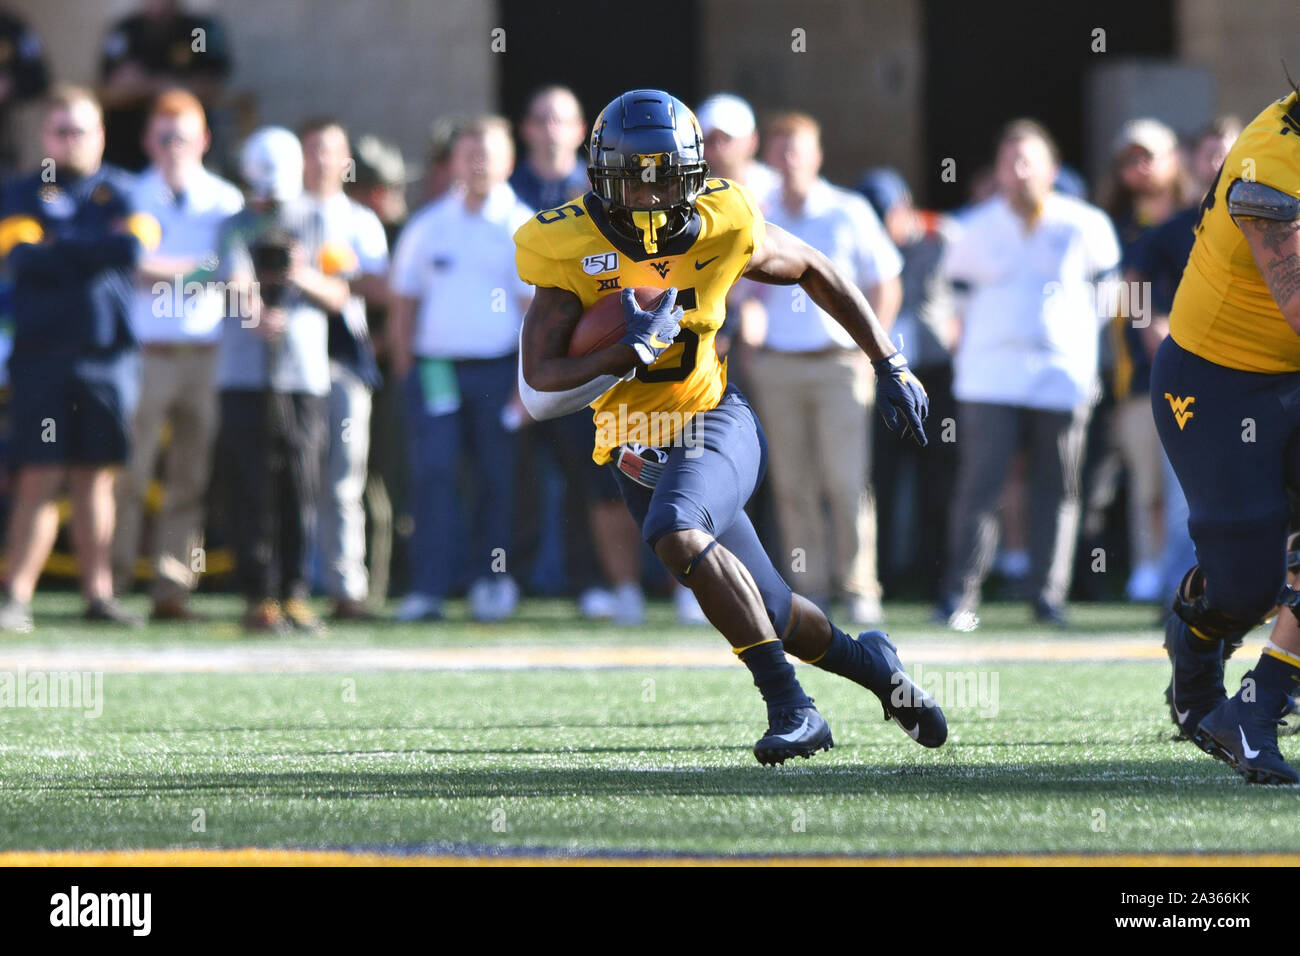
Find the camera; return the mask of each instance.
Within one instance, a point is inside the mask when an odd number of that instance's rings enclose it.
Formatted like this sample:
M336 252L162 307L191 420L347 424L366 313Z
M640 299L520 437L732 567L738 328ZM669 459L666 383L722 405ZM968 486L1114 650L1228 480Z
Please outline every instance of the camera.
M251 244L249 249L255 276L258 283L263 304L269 307L283 306L287 292L285 277L290 264L291 249L297 238L287 230L278 227L267 230Z

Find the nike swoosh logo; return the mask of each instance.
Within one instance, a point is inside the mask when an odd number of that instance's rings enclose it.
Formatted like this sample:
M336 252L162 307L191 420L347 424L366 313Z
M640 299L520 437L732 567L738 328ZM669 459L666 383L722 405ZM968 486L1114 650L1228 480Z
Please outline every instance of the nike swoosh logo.
M703 262L696 260L695 264L695 268L697 271L704 268L710 263L717 259L719 256L715 255L715 256L708 259Z
M1247 759L1255 759L1259 754L1260 750L1253 750L1250 748L1244 733L1244 730L1239 723L1239 730L1244 754Z
M919 731L920 733L919 720L911 729L907 728L896 716L893 721L913 739L919 742Z
M799 728L795 731L789 734L783 735L776 735L776 739L792 742L796 741L804 732L807 728L809 723L808 717L805 716Z
M1176 672L1171 679L1171 696L1174 701L1174 710L1177 721L1180 726L1185 722L1190 711L1190 709L1179 711L1176 706Z
M673 342L665 342L660 340L656 334L652 334L649 343L653 348L662 349L669 347Z

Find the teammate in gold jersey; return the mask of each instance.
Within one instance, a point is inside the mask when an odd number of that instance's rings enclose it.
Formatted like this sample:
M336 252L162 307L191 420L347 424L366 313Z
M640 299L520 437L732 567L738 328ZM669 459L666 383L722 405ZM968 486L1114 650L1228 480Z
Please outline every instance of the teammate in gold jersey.
M577 202L539 214L516 232L518 273L538 289L521 331L520 393L534 417L552 417L591 404L598 425L594 460L610 463L629 509L658 557L696 597L704 613L750 670L768 709L768 730L753 748L760 763L772 764L832 747L831 731L800 686L784 652L857 682L877 694L885 713L921 744L937 748L947 737L947 725L939 706L908 677L886 635L876 630L854 639L832 625L815 605L792 592L770 561L743 509L766 466L766 445L755 413L727 376L713 346L729 288L742 276L771 283L801 285L811 299L837 319L876 365L880 407L888 427L925 445L926 394L872 313L862 293L813 248L764 222L752 198L739 183L708 178L699 123L689 109L666 92L636 89L613 100L596 119L589 142L591 191ZM568 343L578 319L599 296L622 294L627 333L619 343L586 356L568 357ZM630 289L641 284L668 289L652 312L639 308Z
M1287 585L1288 489L1300 492L1300 95L1293 93L1268 107L1247 126L1229 153L1202 202L1195 242L1171 310L1170 333L1153 360L1151 398L1161 440L1189 502L1189 527L1199 563L1187 572L1175 595L1165 638L1174 673L1167 694L1172 717L1181 732L1252 782L1300 784L1300 775L1283 760L1277 742L1276 723L1295 706L1292 696L1300 682L1300 625L1295 616L1300 593ZM1226 699L1223 662L1275 605L1284 605L1269 643L1235 697Z

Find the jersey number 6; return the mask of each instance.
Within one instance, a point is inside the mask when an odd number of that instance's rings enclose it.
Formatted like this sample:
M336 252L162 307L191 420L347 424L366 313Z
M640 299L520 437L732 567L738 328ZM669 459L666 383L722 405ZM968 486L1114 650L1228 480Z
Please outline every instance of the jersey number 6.
M660 368L648 366L637 366L636 378L645 383L663 383L684 381L695 368L699 343L699 335L691 329L682 328L675 341L684 344L680 362L676 367Z

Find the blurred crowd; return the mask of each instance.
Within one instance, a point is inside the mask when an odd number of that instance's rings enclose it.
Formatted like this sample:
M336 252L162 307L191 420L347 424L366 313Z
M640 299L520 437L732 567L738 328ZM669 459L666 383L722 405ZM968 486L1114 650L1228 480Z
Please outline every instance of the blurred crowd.
M530 217L589 190L582 148L593 115L564 87L539 87L521 117L447 116L433 122L423 169L416 172L393 144L322 115L214 146L213 109L231 69L218 20L187 15L173 0L149 0L104 37L98 90L49 85L39 39L14 18L0 16L0 161L6 180L0 212L8 392L4 461L9 493L1 631L32 629L31 599L60 533L60 501L71 498L70 540L89 619L139 624L117 596L147 587L156 621L192 618L190 595L228 551L249 631L321 630L309 596L328 595L335 620L372 619L392 596L399 621L439 620L447 598L464 593L473 619L509 618L523 592L571 595L583 617L641 623L647 589L672 596L680 621L704 622L690 592L655 571L607 468L593 464L591 414L533 423L515 393L519 327L532 292L515 274L513 232ZM1067 596L1162 602L1194 559L1186 528L1186 505L1154 431L1148 375L1190 247L1199 202L1240 128L1221 118L1184 140L1156 118L1134 118L1114 138L1108 175L1092 189L1061 161L1050 131L1030 118L1007 123L987 167L969 177L969 205L951 214L918 208L900 172L880 166L841 186L822 176L821 130L814 116L788 112L758 118L747 101L724 92L696 104L712 174L747 186L767 219L827 253L858 285L931 394L928 449L897 441L875 423L871 366L839 326L796 288L738 283L717 348L761 415L770 449L767 481L751 503L754 520L794 589L861 626L884 621L886 597L930 600L937 621L962 632L977 627L980 598L994 592L1027 602L1039 622L1067 626ZM36 170L14 170L8 106L40 97L43 164Z

